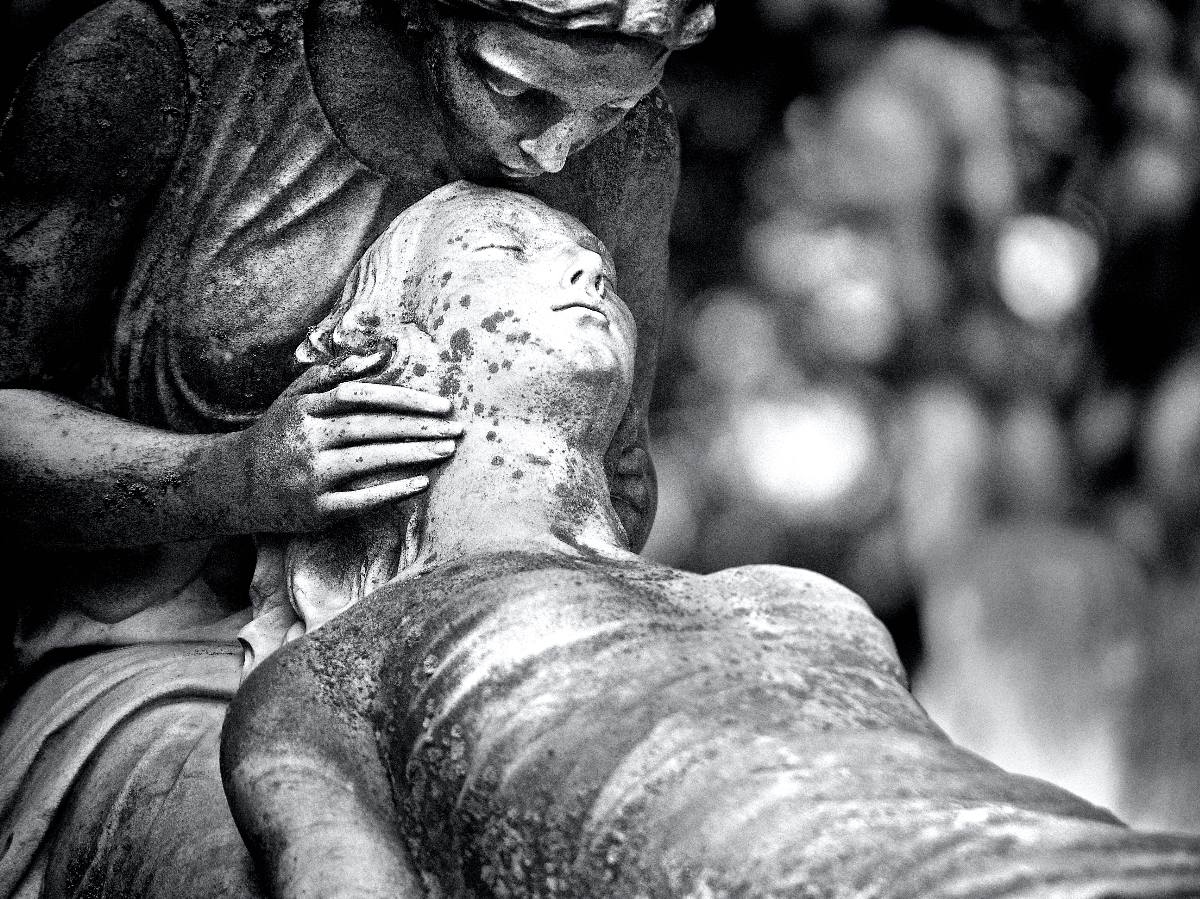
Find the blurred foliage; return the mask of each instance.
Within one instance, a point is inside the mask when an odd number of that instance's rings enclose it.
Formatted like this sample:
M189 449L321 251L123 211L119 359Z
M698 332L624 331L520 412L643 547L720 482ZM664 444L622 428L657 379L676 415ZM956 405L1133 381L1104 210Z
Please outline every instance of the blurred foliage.
M685 165L672 245L674 320L662 362L653 416L662 498L650 555L700 572L759 561L811 567L852 585L890 625L924 702L941 708L950 731L985 752L1009 742L1006 761L1061 781L1064 765L1084 770L1068 784L1148 822L1200 828L1200 662L1171 635L1200 615L1200 271L1197 266L1200 99L1200 4L1133 0L727 0L712 38L669 63L667 89L681 121ZM1162 814L1131 795L1174 795Z

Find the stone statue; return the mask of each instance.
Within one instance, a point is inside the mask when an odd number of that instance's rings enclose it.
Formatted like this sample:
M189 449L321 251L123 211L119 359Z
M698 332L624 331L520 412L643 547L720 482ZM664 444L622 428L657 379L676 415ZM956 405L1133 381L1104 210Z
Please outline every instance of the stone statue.
M820 575L778 566L752 566L701 577L651 564L629 552L605 483L602 460L635 380L635 320L613 289L612 258L582 225L526 196L453 184L408 209L371 248L335 311L300 351L311 360L380 359L369 382L443 387L465 429L458 453L433 475L428 491L362 523L352 539L343 525L292 561L325 572L302 583L352 582L373 570L385 585L262 663L234 699L223 735L222 768L234 815L272 896L855 897L1172 897L1200 895L1200 839L1132 833L1108 813L1042 781L1011 775L953 745L912 700L888 633L855 595Z
M580 218L614 250L642 336L633 393L605 459L615 508L634 547L643 541L654 512L654 484L644 427L663 303L667 232L679 168L674 120L657 83L669 51L699 40L714 21L711 0L110 0L69 26L28 70L0 136L0 550L39 576L38 591L10 595L0 606L0 681L0 895L59 895L81 874L54 859L105 857L124 896L204 896L251 890L245 852L227 809L217 770L217 734L243 665L237 635L252 617L247 593L256 559L251 535L317 531L424 490L428 467L452 454L459 432L446 399L384 384L338 389L370 368L370 359L304 368L292 351L336 302L348 272L389 221L426 194L461 177L512 185ZM122 811L135 806L159 815L149 835Z

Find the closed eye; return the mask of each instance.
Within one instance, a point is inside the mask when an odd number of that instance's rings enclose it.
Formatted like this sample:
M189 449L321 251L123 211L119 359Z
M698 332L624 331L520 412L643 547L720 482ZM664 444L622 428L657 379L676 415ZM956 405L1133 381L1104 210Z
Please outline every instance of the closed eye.
M480 59L480 73L483 81L493 92L505 98L512 99L522 96L531 90L531 86L523 81L485 62Z
M479 252L487 250L499 250L514 253L520 255L524 255L525 249L521 246L513 244L495 243L489 243L472 248L474 252Z

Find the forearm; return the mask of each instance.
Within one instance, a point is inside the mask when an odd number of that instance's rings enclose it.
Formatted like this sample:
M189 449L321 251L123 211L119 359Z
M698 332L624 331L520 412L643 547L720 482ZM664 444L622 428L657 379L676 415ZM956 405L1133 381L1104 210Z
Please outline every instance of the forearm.
M282 899L318 896L328 899L419 899L426 895L412 869L394 822L377 816L357 783L339 777L335 758L318 758L312 752L293 753L281 752L247 760L231 771L226 787L235 820L271 896Z
M146 545L251 532L253 523L248 513L244 472L233 449L238 435L182 435L154 429L94 411L47 392L0 389L0 503L7 511L2 525L9 540L32 545L92 549Z

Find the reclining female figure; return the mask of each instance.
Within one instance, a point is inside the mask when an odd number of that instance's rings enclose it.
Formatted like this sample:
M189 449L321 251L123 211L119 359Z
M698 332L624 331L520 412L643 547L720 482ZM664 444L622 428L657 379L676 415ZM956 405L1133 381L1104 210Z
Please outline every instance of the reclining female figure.
M317 631L270 657L243 685L226 720L221 763L234 817L274 896L774 896L823 897L1200 896L1200 840L1130 832L1108 813L1046 783L1009 774L953 745L910 697L889 636L859 598L820 575L779 566L753 566L699 576L654 565L629 552L605 487L601 458L628 398L635 348L633 319L613 290L611 260L592 235L566 215L509 192L451 184L405 212L367 253L342 302L305 348L312 358L371 353L385 342L397 348L379 379L441 385L466 426L462 444L423 495L364 525L375 537L330 545L367 547L365 556L309 553L325 570L384 571L393 580Z

